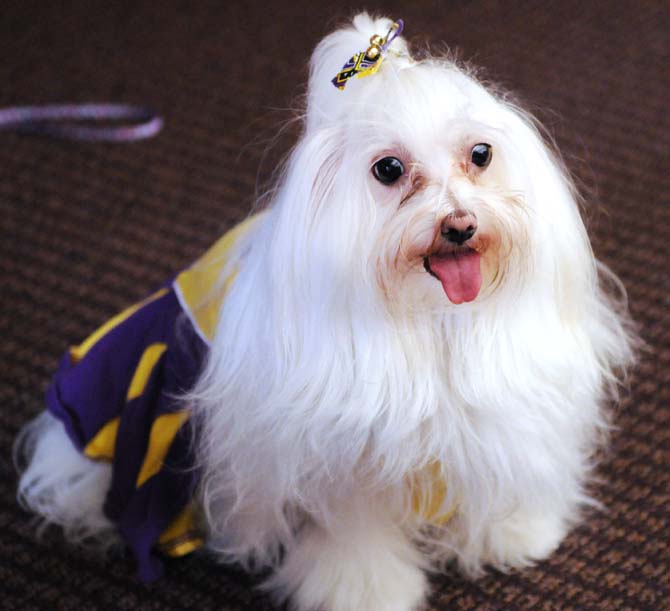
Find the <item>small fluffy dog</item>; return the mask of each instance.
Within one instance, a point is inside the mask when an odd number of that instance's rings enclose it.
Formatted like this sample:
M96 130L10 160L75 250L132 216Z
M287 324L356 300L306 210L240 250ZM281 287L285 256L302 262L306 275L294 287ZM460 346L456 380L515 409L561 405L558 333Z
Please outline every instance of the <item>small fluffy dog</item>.
M24 430L17 451L24 466L19 499L74 540L125 541L136 553L143 578L159 575L158 550L179 555L205 543L224 560L275 569L266 585L301 611L403 611L420 608L428 590L424 572L454 560L467 575L477 576L486 564L503 569L525 566L553 552L591 499L584 487L608 421L603 411L633 355L633 339L619 282L594 257L578 208L578 196L558 156L546 145L532 119L497 91L486 88L469 72L446 58L412 59L401 36L391 40L392 22L362 14L320 42L312 57L303 133L288 160L267 209L232 231L204 258L144 302L124 312L67 354L48 397L49 410ZM335 83L345 62L362 58L374 67L366 76Z

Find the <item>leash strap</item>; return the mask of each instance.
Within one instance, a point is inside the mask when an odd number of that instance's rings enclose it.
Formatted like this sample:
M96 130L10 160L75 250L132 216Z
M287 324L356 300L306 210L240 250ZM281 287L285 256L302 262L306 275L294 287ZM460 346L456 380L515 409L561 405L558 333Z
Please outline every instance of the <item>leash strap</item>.
M147 139L157 135L163 127L163 119L148 108L130 105L102 103L103 104L80 104L21 106L0 109L0 131L11 131L41 135L67 140L84 141L125 142ZM92 123L122 122L116 125L92 125Z

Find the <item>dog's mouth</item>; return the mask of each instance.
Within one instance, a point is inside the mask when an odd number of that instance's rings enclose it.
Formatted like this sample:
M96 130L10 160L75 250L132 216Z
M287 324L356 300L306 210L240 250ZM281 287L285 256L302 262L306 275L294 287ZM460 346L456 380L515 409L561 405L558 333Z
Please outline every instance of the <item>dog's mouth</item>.
M447 297L454 305L474 301L480 292L482 281L482 276L480 267L481 257L480 252L468 247L462 247L448 250L439 250L424 257L423 262L425 270L440 281Z

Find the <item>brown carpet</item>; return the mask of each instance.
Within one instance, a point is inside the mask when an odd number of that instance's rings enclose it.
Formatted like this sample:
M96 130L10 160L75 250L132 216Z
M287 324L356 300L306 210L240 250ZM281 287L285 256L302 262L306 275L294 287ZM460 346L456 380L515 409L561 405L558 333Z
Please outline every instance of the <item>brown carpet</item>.
M133 145L70 144L11 134L0 134L1 398L0 607L8 609L272 609L270 602L251 587L255 581L234 568L217 566L209 557L197 556L169 564L167 580L152 589L137 584L131 560L105 562L66 547L55 531L37 543L28 518L14 503L16 478L9 458L12 440L22 423L42 409L43 391L63 349L122 307L145 294L190 261L250 208L258 177L263 181L290 138L280 141L256 175L263 152L304 85L306 60L317 40L358 6L300 0L266 3L116 1L55 3L5 0L0 15L0 107L12 104L111 100L152 104L166 115L166 129L157 139ZM424 2L370 0L366 7L404 18L409 40L441 49L445 43L486 69L489 76L517 92L552 130L588 197L591 233L597 253L619 274L629 291L632 311L650 348L633 377L631 391L617 410L617 425L596 493L608 510L591 515L550 560L520 574L493 574L472 584L452 575L435 579L431 609L599 609L670 609L669 533L670 433L670 170L670 74L670 5L666 2Z

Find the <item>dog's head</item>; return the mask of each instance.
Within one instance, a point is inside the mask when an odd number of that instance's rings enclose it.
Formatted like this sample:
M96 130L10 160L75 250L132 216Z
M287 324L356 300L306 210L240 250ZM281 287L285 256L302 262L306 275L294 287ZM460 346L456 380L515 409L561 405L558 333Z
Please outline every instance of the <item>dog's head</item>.
M378 71L364 78L352 78L341 91L330 82L350 57L367 47L372 34L385 35L393 22L360 14L350 26L330 34L317 46L311 61L304 134L290 162L283 206L287 231L300 246L302 263L341 288L345 283L354 290L374 286L389 304L405 308L474 307L502 293L528 287L530 282L556 292L579 290L576 270L592 259L572 189L559 161L544 143L531 119L495 91L485 88L471 73L445 58L412 59L401 36L393 41Z

